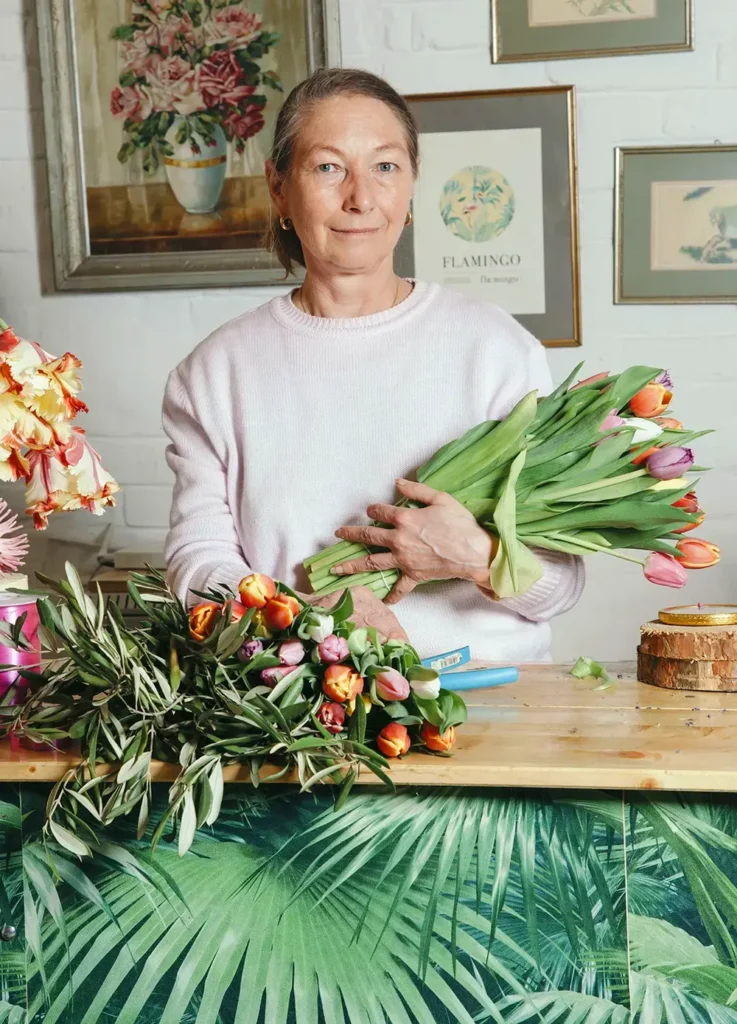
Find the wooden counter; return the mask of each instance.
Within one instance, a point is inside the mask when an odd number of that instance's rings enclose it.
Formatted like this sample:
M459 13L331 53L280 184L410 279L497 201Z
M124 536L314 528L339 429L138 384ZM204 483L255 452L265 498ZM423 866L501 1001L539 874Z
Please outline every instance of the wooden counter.
M520 682L489 690L468 692L469 720L458 732L457 750L451 759L416 753L393 763L392 776L398 785L467 786L676 790L737 792L737 695L664 690L635 682L632 665L608 666L615 683L604 690L597 688L599 681L577 680L568 675L568 666L528 666L522 670ZM12 752L7 742L0 744L0 779L8 781L54 781L78 761L73 753ZM176 776L179 766L154 762L153 779L166 782ZM227 782L249 782L248 768L233 765L224 772ZM376 780L368 772L360 777L365 784Z

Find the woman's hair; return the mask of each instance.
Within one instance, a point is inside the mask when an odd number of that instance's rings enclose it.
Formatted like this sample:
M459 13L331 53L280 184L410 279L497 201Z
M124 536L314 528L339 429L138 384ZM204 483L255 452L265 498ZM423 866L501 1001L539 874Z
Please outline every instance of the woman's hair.
M417 175L419 164L419 142L416 122L406 102L392 86L380 77L364 70L333 68L320 68L294 88L288 96L277 118L271 156L271 160L278 175L284 180L291 170L296 140L304 119L318 102L339 95L360 95L379 100L388 106L398 118L404 130L413 174ZM281 227L278 216L273 210L266 241L267 248L275 253L289 275L292 271L293 262L305 266L301 242L293 229L285 230Z

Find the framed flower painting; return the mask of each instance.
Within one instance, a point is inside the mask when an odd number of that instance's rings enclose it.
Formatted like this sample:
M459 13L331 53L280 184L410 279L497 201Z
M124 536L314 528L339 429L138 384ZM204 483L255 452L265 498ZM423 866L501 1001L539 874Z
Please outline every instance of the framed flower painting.
M495 63L605 56L685 50L692 49L692 0L491 0L492 24L492 55Z
M267 284L282 281L284 272L264 246L270 206L263 168L270 146L275 120L286 94L318 65L339 63L338 0L104 0L37 0L56 285L59 290L123 289Z

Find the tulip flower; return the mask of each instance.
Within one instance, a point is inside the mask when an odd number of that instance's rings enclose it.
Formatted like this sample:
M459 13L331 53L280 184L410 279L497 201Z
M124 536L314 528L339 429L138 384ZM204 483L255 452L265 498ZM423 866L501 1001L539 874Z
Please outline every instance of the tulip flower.
M392 722L381 730L377 737L376 742L379 749L386 757L397 757L407 753L411 744L409 735L406 727L396 722Z
M648 557L644 565L644 575L651 583L676 589L682 588L687 581L687 573L684 567L672 556L659 552L653 552Z
M313 611L310 616L310 625L307 631L309 638L318 644L322 643L329 636L333 634L334 625L334 621L332 616Z
M696 494L693 491L673 503L673 507L678 508L698 517L694 522L683 525L674 530L675 533L685 533L697 528L705 521L705 512L700 508Z
M663 370L658 376L655 380L654 383L663 385L672 390L673 386L673 382L668 370Z
M235 623L241 620L248 610L243 604L236 600L229 600L223 606L223 613L226 609L230 609L231 623Z
M605 379L609 376L609 371L605 371L594 375L578 382L570 388L572 392L587 385Z
M305 648L301 641L297 639L282 642L277 651L277 655L280 659L282 665L295 666L301 663L305 656Z
M659 417L654 421L664 429L675 430L684 430L683 424L677 419L670 417Z
M368 629L361 627L353 630L348 639L348 646L350 654L357 657L361 657L369 648L371 644L368 634Z
M652 420L636 417L629 417L624 420L625 426L635 430L633 438L633 445L640 445L655 440L663 434L663 428Z
M331 665L326 669L322 685L322 691L330 700L340 703L344 703L351 700L363 691L364 681L360 675L347 665Z
M245 663L251 660L263 652L264 648L262 640L257 638L253 638L244 643L238 652L238 656L239 660Z
M260 674L261 682L272 688L276 686L279 682L289 674L294 671L294 666L274 666L262 670Z
M393 668L386 668L376 675L375 680L377 694L382 700L391 701L400 701L406 699L410 693L410 685L407 679L403 675Z
M413 695L421 699L437 699L439 695L441 687L440 677L430 680L411 680L410 685Z
M647 449L634 457L632 460L633 465L639 466L648 461L648 460L652 455L660 450L657 446Z
M618 416L616 410L613 410L606 418L603 422L600 428L601 432L609 431L624 427L627 423L625 418Z
M330 634L318 647L318 653L320 660L324 663L337 663L342 661L349 656L349 646L347 640L334 634Z
M327 702L322 704L318 711L316 716L327 731L333 734L339 734L344 725L346 714L344 707L340 704L333 702Z
M647 469L650 474L660 480L671 480L679 477L693 466L694 460L693 452L688 448L673 446L659 449L650 456L647 461Z
M676 556L679 563L686 569L698 569L710 567L720 562L720 549L712 543L696 538L683 538L677 542L676 547L680 554Z
M452 748L455 742L455 730L452 725L441 734L439 729L426 721L423 724L421 731L421 738L425 745L431 750L435 752L447 752Z
M269 630L285 630L290 626L300 611L300 606L298 601L290 595L281 593L269 600L263 610L264 623Z
M261 609L265 607L268 601L276 596L276 584L269 576L259 573L254 573L244 578L240 581L238 589L241 602L248 608L253 607Z
M256 637L262 637L268 639L272 637L272 633L267 627L265 619L264 609L257 609L251 622L251 627L252 631Z
M673 395L666 385L652 382L640 390L629 402L629 408L636 417L651 419L661 415L666 410L672 399Z
M218 619L222 613L222 606L212 601L202 601L192 608L189 614L189 631L192 638L201 643L208 638L212 632Z

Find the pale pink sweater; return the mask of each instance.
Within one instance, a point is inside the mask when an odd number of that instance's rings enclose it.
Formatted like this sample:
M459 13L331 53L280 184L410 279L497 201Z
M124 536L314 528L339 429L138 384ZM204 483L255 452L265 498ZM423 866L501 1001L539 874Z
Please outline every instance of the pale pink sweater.
M333 533L340 525L365 523L368 503L394 501L394 479L408 475L442 445L482 420L502 418L533 387L546 394L552 385L542 345L500 309L432 284L417 282L411 295L396 307L378 314L350 319L317 318L300 311L286 294L221 326L170 374L164 402L164 428L171 441L166 455L176 478L166 555L170 582L181 596L219 584L233 586L250 571L261 571L302 591L309 590L301 560L336 541ZM474 657L511 662L545 660L549 657L550 618L569 609L580 595L585 577L580 559L540 551L546 574L524 597L493 602L470 582L455 580L422 585L393 609L423 657L469 643Z

